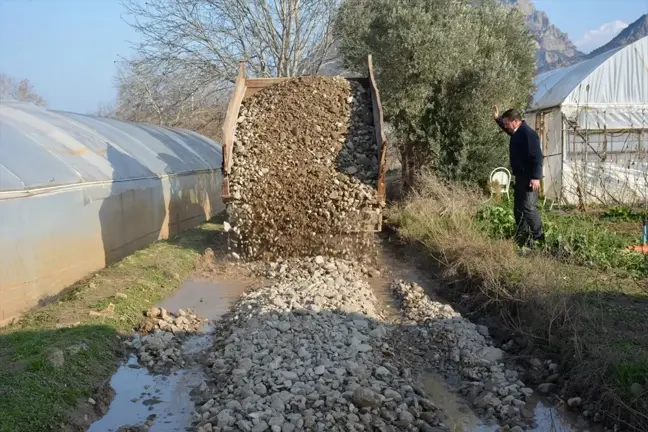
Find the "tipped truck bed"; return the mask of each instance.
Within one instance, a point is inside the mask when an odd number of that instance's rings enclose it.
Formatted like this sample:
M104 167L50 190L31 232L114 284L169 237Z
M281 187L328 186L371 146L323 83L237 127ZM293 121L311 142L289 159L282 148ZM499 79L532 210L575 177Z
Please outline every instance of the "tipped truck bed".
M239 62L239 72L228 107L223 127L223 155L222 174L223 178L222 189L222 199L226 203L231 199L229 187L229 175L231 171L234 139L241 105L242 101L264 88L280 82L294 78L289 77L275 78L246 78L244 62ZM368 77L352 78L345 79L357 82L370 92L372 104L373 121L378 147L378 153L379 167L377 183L377 209L366 229L368 231L382 231L382 209L385 205L386 193L385 183L386 167L386 151L387 143L384 133L383 112L379 92L374 78L372 56L368 55Z

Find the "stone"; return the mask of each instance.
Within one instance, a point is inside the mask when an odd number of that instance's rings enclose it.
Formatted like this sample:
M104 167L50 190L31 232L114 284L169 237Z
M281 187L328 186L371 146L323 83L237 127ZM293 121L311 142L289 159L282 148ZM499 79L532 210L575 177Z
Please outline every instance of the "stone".
M234 416L232 411L228 409L223 409L225 410L220 411L217 416L218 422L218 426L220 427L231 426L235 424L236 420Z
M582 398L578 397L573 397L568 399L567 404L570 408L576 408L581 406L582 404Z
M630 391L634 397L641 397L644 392L644 387L639 383L634 382L630 387Z
M477 328L478 333L484 337L489 337L489 328L483 325L478 325Z
M546 395L552 392L553 392L556 387L556 384L552 383L542 383L544 384L540 384L537 388L538 393Z
M540 368L543 366L543 362L539 359L535 358L533 358L529 360L529 364L533 367L536 368Z
M503 351L495 347L489 346L485 346L476 353L477 356L483 359L493 363L497 363L501 361L503 357Z
M47 355L47 360L49 364L51 364L54 368L58 369L62 367L65 363L65 356L63 350L56 348L52 348Z
M388 369L382 366L381 366L377 368L376 369L375 374L378 376L383 376L390 375L391 373Z
M403 398L400 393L394 390L389 389L385 389L384 394L385 398L389 399L393 399L394 401L399 402L403 400Z
M357 407L362 408L375 408L381 405L382 401L380 396L370 389L366 388L359 388L354 391L352 397L352 401Z

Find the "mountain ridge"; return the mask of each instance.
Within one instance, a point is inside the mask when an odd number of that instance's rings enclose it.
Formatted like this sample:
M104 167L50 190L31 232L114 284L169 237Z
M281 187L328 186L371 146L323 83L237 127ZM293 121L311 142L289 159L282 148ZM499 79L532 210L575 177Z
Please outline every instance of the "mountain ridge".
M628 45L648 35L648 14L644 14L636 20L630 24L611 40L607 43L589 53L588 57L594 57L604 52L624 46Z
M644 37L648 36L648 14L644 14L630 24L617 35L605 44L587 54L563 59L538 68L538 72L544 72L558 68L567 67L585 60L593 58L605 52L626 46Z
M550 66L551 65L567 62L572 58L578 58L584 55L575 45L570 39L568 35L562 31L552 23L545 12L537 9L531 0L500 0L501 4L508 7L513 7L521 11L524 16L527 27L536 40L538 47L536 53L537 62L539 70Z

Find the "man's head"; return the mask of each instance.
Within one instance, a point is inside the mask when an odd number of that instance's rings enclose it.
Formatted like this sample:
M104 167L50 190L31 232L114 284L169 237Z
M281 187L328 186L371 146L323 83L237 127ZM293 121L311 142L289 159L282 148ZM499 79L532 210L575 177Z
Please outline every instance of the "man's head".
M520 125L522 121L521 115L519 111L515 109L509 109L502 114L502 120L506 129L511 132L515 131Z

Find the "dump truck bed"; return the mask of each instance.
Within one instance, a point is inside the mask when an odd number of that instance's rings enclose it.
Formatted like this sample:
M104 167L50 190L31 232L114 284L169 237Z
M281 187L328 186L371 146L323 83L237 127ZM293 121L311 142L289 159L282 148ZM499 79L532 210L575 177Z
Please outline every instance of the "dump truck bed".
M247 78L244 64L242 61L239 65L239 72L228 107L223 127L223 158L222 173L223 177L222 190L222 198L225 203L232 199L230 195L230 174L232 169L234 140L241 104L247 98L267 87L287 80L296 79L291 77L273 78ZM358 83L369 92L371 96L373 119L373 124L378 151L379 166L377 184L377 201L376 206L377 210L372 222L366 226L368 231L382 231L382 209L385 204L386 190L385 186L386 164L386 149L387 143L384 133L383 112L379 93L375 80L373 70L372 57L368 55L368 76L345 78L350 81Z

